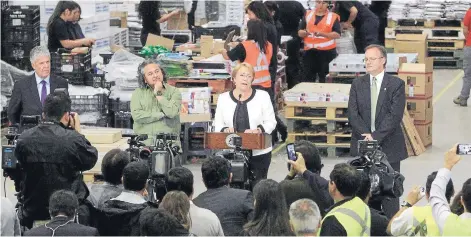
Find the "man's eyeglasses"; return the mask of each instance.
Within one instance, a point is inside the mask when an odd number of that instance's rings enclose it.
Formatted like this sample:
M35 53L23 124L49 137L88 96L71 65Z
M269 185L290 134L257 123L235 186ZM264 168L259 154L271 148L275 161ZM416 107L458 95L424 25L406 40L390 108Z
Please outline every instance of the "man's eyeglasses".
M385 58L383 57L379 57L377 58L365 58L364 61L366 62L370 61L374 61L381 58Z

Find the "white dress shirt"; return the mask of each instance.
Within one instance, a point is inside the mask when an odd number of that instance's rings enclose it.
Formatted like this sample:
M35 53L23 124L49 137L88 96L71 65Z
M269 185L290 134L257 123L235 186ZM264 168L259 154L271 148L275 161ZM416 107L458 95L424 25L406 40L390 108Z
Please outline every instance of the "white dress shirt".
M216 214L211 211L207 209L198 207L190 199L190 208L189 212L191 219L191 226L189 232L198 236L225 236L219 219Z
M50 93L50 76L46 77L45 79L41 78L35 73L35 76L37 84L38 94L40 99L41 99L42 91L42 86L43 86L41 82L44 80L46 81L46 85L47 95L51 94Z
M438 169L438 171L435 179L432 184L430 194L430 203L432 207L432 211L434 219L435 219L441 234L443 234L443 229L445 225L447 218L451 215L457 215L452 213L450 209L449 205L445 196L446 191L446 187L448 183L451 178L451 171L445 168ZM471 213L464 212L459 218L467 219L471 218Z
M381 87L382 83L385 73L384 69L383 71L376 76L375 77L377 81L376 83L377 85L377 91L378 97L379 99L379 94L381 90ZM372 88L373 82L373 77L370 73L370 85Z

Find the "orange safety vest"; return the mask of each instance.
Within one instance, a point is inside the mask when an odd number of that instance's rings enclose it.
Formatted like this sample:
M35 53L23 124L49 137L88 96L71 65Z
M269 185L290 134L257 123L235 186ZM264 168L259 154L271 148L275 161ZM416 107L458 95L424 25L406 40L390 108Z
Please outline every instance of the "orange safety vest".
M260 48L258 44L251 40L247 41L247 40L242 42L246 52L246 57L244 62L248 63L254 67L255 75L252 85L256 85L261 86L265 88L271 88L271 79L269 69L270 60L272 56L273 52L272 44L267 41L266 53L261 52Z
M341 18L335 13L331 12L327 13L317 25L315 23L316 19L315 10L310 10L312 11L307 11L306 16L306 31L308 32L308 36L304 38L304 50L309 50L314 48L318 50L328 50L336 48L336 43L334 39L330 39L320 36L315 36L314 33L317 32L330 33L336 20Z

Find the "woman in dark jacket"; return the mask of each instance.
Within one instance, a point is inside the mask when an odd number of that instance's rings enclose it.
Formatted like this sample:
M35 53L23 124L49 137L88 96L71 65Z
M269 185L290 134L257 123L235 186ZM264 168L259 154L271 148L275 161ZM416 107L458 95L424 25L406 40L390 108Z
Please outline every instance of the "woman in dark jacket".
M171 17L180 13L180 9L175 10L168 14L161 16L160 11L160 1L140 1L138 8L138 14L140 19L142 19L142 25L143 27L141 31L141 35L140 39L143 47L145 46L147 39L149 33L156 35L160 35L161 33L160 24L165 22Z

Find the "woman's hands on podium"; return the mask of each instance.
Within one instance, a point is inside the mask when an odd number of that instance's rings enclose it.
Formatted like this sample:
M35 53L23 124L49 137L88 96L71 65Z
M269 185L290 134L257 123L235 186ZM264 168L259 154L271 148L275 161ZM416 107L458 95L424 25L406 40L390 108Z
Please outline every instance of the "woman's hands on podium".
M262 133L261 129L259 128L255 129L248 129L243 132L245 133Z
M234 128L226 128L225 127L224 132L229 133L234 133Z

